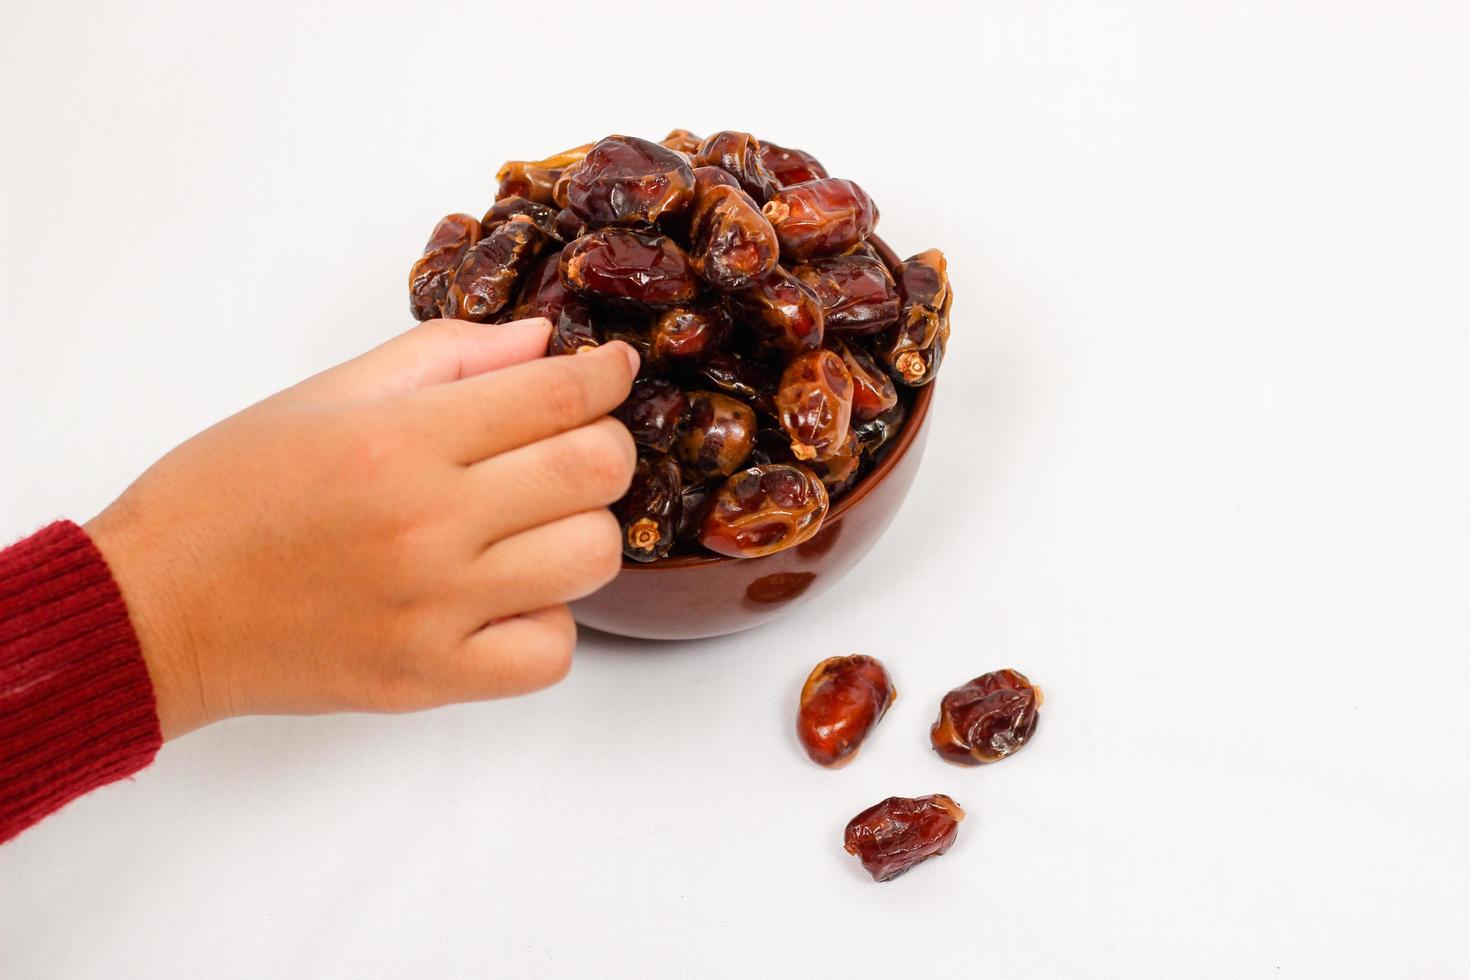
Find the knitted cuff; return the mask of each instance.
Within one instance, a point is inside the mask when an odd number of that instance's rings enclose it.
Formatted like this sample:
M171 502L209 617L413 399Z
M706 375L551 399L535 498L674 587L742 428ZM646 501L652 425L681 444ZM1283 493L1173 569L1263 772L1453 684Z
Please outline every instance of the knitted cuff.
M151 682L121 594L101 554L80 526L63 520L0 552L0 843L82 794L138 771L151 762L162 741Z

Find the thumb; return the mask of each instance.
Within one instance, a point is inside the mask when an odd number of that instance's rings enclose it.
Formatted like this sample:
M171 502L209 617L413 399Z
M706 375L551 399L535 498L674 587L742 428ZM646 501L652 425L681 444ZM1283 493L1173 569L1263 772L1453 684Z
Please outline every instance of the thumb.
M382 397L462 379L545 356L551 325L544 317L501 324L481 324L457 320L438 319L426 321L353 359L303 381L286 392L290 396L315 401L347 401Z

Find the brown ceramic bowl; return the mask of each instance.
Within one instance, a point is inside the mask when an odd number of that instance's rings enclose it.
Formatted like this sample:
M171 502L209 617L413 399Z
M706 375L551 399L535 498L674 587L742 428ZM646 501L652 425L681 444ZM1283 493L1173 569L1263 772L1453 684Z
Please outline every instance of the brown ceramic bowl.
M708 553L669 558L650 563L625 562L619 575L600 591L573 604L574 616L581 625L622 636L667 640L692 639L732 633L768 622L830 588L871 549L894 517L916 474L927 437L926 423L933 392L933 383L913 393L906 421L891 448L877 466L833 506L817 535L800 545L762 558L736 559ZM899 262L892 250L875 238L872 243L892 269Z

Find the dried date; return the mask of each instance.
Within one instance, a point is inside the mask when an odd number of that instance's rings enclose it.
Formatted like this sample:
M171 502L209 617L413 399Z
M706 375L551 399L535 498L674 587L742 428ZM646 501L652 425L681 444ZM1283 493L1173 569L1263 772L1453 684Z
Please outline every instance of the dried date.
M568 208L564 208L557 212L553 225L552 233L555 238L563 243L569 243L585 234L588 229L582 218Z
M449 285L442 309L445 317L487 323L505 308L510 301L520 276L536 259L547 242L547 236L528 216L517 215L498 227L488 236L467 250Z
M488 236L497 228L518 215L523 215L529 218L548 236L556 238L555 222L557 213L555 209L529 200L522 197L508 197L496 201L481 219L482 235Z
M560 309L557 316L551 320L552 328L548 343L547 353L552 356L572 354L600 346L602 342L590 307L582 299L571 297Z
M433 230L420 258L412 266L409 279L411 312L415 319L421 321L438 317L454 273L470 248L483 237L481 225L473 216L465 214L452 214L440 220Z
M587 144L556 154L541 161L509 161L495 174L498 184L497 199L521 197L543 205L554 204L553 190L556 182L564 170L582 160L593 144Z
M760 150L760 157L767 170L779 185L787 186L812 180L827 178L829 174L820 162L812 155L802 150L784 147L762 140Z
M807 464L819 478L827 489L830 498L835 499L849 491L857 482L861 474L862 447L856 432L850 429L840 448L826 458L809 460Z
M752 451L747 465L766 465L774 463L790 464L799 462L792 453L790 443L783 430L778 428L762 427L757 432ZM814 473L817 467L812 466Z
M544 257L531 267L525 277L516 300L515 311L517 318L545 317L554 320L562 305L572 297L560 281L559 266L559 254L552 254Z
M665 378L666 373L653 357L650 330L652 322L648 314L634 314L624 310L600 308L599 323L599 335L604 343L612 341L622 341L632 347L639 354L640 364L637 379Z
M858 244L871 233L879 217L877 209L871 198L853 181L836 178L823 178L780 189L764 206L763 211L774 227L781 244L783 256L799 263L815 257L836 255Z
M779 373L765 363L732 351L718 351L709 357L699 368L699 375L714 388L724 393L743 400L767 417L776 418L774 397L779 381Z
M642 457L672 459L681 481L672 534L675 549L709 540L716 552L745 558L798 544L804 559L830 547L842 525L818 531L828 509L891 451L909 408L903 389L931 381L946 350L951 299L942 256L934 250L900 264L870 236L879 211L855 182L834 179L812 154L727 130L704 138L675 129L658 143L617 135L536 161L510 161L497 172L497 199L480 220L459 214L442 221L410 274L411 309L419 319L442 315L489 323L544 316L551 324L547 353L568 355L622 339L641 356L635 388L617 413L637 434ZM662 526L643 550L664 556L670 535ZM782 587L751 585L751 596L786 595Z
M777 187L776 181L767 170L761 158L761 143L750 134L734 131L721 131L705 139L694 155L695 166L716 166L731 174L756 203L763 204L770 199Z
M626 426L637 444L658 453L667 453L673 446L690 408L690 401L683 391L669 381L656 378L640 378L634 385L629 397L613 412L614 416ZM607 339L623 339L609 335Z
M657 360L671 360L683 363L694 363L713 356L731 330L731 318L722 302L710 302L691 307L673 309L662 314L652 327L650 348L652 357Z
M878 333L897 322L900 311L900 302L893 277L881 260L858 255L816 259L792 269L792 273L810 288L822 304L826 334L869 335Z
M517 319L544 317L550 321L552 328L548 343L548 355L570 354L600 345L601 341L589 304L566 290L560 279L558 254L543 257L526 275L512 315Z
M565 210L569 210L568 203L568 191L570 184L570 179L580 165L580 161L560 171L557 176L552 186L550 207L559 213Z
M845 828L844 848L857 857L875 881L884 882L899 876L925 860L944 853L952 846L957 836L959 823L966 817L963 809L951 798L942 793L916 798L890 797L854 817Z
M828 496L821 482L811 470L799 465L770 464L748 468L732 475L718 489L701 526L700 541L706 548L719 554L739 558L761 557L798 545L816 534L828 510Z
M497 175L499 180L497 198L520 197L548 205L554 204L553 190L555 182L560 175L560 171L538 167L531 163L520 161L512 161L505 164Z
M809 758L820 765L832 768L844 766L850 762L898 695L887 670L879 660L864 654L830 657L816 665L801 688L796 725L798 738Z
M1023 675L1009 668L982 675L951 691L942 698L938 717L931 729L931 742L936 752L947 761L969 766L992 763L1011 755L1027 743L1036 730L1043 693Z
M899 320L884 337L878 353L894 378L912 388L925 385L934 379L942 363L950 333L949 319L952 300L945 257L938 249L929 249L904 261L897 270L897 281L902 307Z
M740 183L727 171L717 166L697 166L692 170L695 180L695 200L717 186L726 186L741 189Z
M794 455L801 460L825 459L842 449L849 432L854 391L853 379L840 356L830 350L822 349L797 356L789 362L781 377L775 400L781 424L790 438Z
M680 517L683 487L679 464L668 455L640 456L629 490L613 507L623 532L622 547L624 555L635 561L647 563L667 555L675 543Z
M684 155L653 142L626 136L610 136L598 142L570 175L566 190L567 206L591 224L649 224L668 214L675 214L688 208L693 200L694 179L689 162Z
M821 303L807 286L785 269L778 265L770 274L753 285L730 294L731 303L743 314L743 320L759 334L764 342L777 349L790 353L798 353L819 348L824 336L824 321Z
M864 458L870 460L876 459L882 449L891 442L901 428L906 418L906 406L902 400L896 400L891 407L873 419L853 425L853 430L859 440Z
M898 401L897 390L889 377L867 353L859 347L834 339L828 341L828 346L841 357L853 380L854 386L852 413L852 421L854 425L871 421L893 407Z
M736 187L713 185L697 198L690 223L690 258L697 273L708 282L721 289L730 290L744 288L765 277L775 269L779 256L780 246L772 227L759 208L744 191Z
M686 129L674 129L659 143L663 146L691 157L697 152L702 142L701 138Z
M697 546L701 526L712 498L712 489L709 483L684 481L681 494L680 515L676 535L676 543L680 546Z
M685 253L673 239L662 235L614 227L590 232L568 245L562 252L561 273L564 284L572 291L609 303L654 309L678 307L690 303L699 293L699 281Z
M694 211L700 200L711 192L715 187L724 186L739 190L740 186L736 179L719 167L709 166L701 166L692 168L694 181L693 202L689 208L684 211L664 217L659 226L666 234L672 235L682 242L690 242L690 230Z
M688 412L686 422L674 445L674 453L690 480L704 480L726 477L742 466L750 454L757 427L756 415L750 407L737 399L716 392L694 391L688 394Z

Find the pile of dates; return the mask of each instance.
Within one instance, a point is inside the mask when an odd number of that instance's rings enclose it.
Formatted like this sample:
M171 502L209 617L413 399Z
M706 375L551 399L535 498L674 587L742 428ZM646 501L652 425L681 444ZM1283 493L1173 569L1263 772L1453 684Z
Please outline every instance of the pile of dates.
M898 696L886 667L877 658L856 654L825 659L812 670L800 692L796 724L797 737L811 761L835 769L849 764ZM1007 758L1029 742L1037 727L1043 691L1017 670L1003 669L983 674L948 692L940 702L938 716L930 731L931 746L945 761L966 766L986 765ZM935 794L918 798L890 797L854 816L844 830L844 846L878 882L891 880L930 858L944 854L954 842L965 815L963 808L947 795Z
M618 134L538 161L512 161L499 170L497 200L481 218L454 213L439 222L410 274L411 309L418 320L442 317L489 323L544 316L553 324L549 354L570 354L617 339L637 348L644 362L631 396L615 414L629 427L641 455L630 491L614 508L623 529L624 554L642 563L701 547L728 557L761 557L799 544L816 534L834 499L849 491L882 455L904 422L908 391L933 381L948 343L951 297L944 256L931 248L890 268L869 240L879 215L871 198L853 181L831 177L813 156L728 130L703 139L678 129L658 143Z

